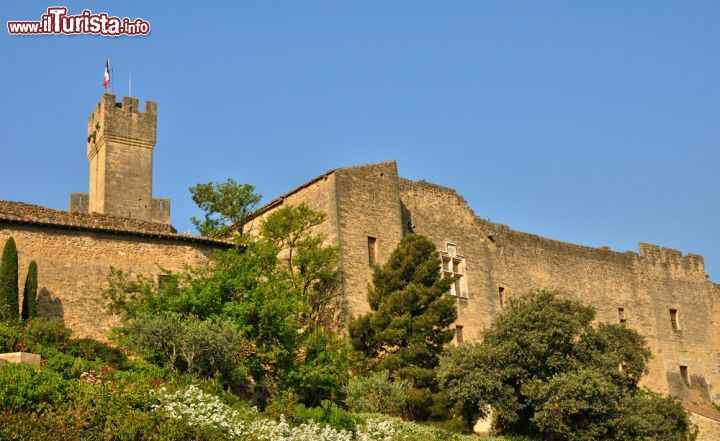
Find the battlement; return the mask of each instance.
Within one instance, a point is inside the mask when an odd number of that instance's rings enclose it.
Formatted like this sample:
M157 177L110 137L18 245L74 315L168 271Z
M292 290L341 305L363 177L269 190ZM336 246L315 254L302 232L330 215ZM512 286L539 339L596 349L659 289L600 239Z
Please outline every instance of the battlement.
M133 97L123 97L121 102L116 102L115 95L109 94L104 94L88 118L88 129L87 148L88 158L94 157L102 143L109 139L133 145L152 149L156 142L157 107L157 103L150 101L146 101L144 111L140 111L138 99Z
M156 141L157 103L148 100L142 112L138 99L133 97L123 97L120 102L116 102L115 94L104 94L92 111L88 119L87 156L90 162L90 186L88 195L71 195L70 212L98 213L166 224L170 223L170 201L165 199L152 199L152 181L153 153Z
M639 243L639 253L640 257L645 259L652 264L661 264L682 267L690 272L704 274L704 260L702 256L690 253L684 256L680 251L669 248L662 248L657 245L646 243Z

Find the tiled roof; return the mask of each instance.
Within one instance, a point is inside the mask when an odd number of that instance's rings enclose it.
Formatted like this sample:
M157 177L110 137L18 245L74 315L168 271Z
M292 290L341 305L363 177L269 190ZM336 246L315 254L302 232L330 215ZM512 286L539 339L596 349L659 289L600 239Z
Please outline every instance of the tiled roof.
M207 243L222 246L229 245L229 242L208 237L179 234L169 225L94 213L90 214L63 211L19 202L0 200L0 222L9 222L34 225L44 225L62 228L102 232L138 236Z

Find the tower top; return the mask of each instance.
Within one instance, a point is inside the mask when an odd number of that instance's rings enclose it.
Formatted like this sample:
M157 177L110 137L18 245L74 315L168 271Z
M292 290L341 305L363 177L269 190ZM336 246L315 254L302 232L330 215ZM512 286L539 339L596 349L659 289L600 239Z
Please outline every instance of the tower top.
M152 197L152 174L153 152L156 141L157 117L157 103L146 100L144 110L140 111L138 99L133 97L123 97L121 102L116 102L114 94L103 94L88 118L87 147L87 156L90 162L90 187L88 195L77 194L71 197L71 211L92 212L169 224L170 222L170 201L166 199L156 199Z
M123 138L125 142L131 142L137 145L152 149L156 142L157 108L157 103L152 101L146 101L144 111L140 112L138 99L133 97L123 97L121 102L116 102L114 94L104 94L88 118L88 128L87 151L89 160L97 152L97 148L103 138Z

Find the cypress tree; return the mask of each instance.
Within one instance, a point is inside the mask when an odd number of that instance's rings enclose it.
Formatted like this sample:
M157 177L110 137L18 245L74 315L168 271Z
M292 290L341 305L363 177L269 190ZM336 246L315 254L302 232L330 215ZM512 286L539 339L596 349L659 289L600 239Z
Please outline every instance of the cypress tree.
M5 244L0 262L0 319L5 320L18 319L19 306L18 269L18 259L16 246L13 237L10 237Z
M444 417L447 410L444 405L446 398L438 389L434 371L439 362L439 357L444 345L452 340L454 332L449 326L455 321L457 314L455 298L445 295L450 289L451 279L441 277L441 260L434 244L425 237L413 234L404 237L383 266L375 267L372 286L368 290L368 303L372 311L351 321L349 331L352 345L369 359L375 367L389 370L394 379L407 379L413 385L408 394L409 412L414 419L424 420L433 417Z
M37 293L37 265L34 260L30 262L23 293L22 313L21 315L24 321L36 317Z

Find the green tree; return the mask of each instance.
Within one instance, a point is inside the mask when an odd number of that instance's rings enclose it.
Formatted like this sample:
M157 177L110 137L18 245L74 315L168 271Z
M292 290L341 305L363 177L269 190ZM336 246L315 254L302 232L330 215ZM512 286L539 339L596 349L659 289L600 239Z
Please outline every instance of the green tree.
M452 280L440 276L440 259L435 245L426 238L418 235L409 235L404 237L383 266L375 268L371 286L368 291L368 300L371 312L351 321L349 331L352 344L368 358L376 368L389 370L394 379L407 379L411 384L408 403L410 416L416 419L426 419L444 415L442 395L438 390L434 370L438 363L438 358L445 344L453 339L453 331L448 327L457 317L455 298L446 295Z
M336 247L325 245L326 235L316 232L316 227L322 224L326 216L309 208L304 203L297 206L287 206L274 211L261 226L260 236L267 243L273 245L282 263L278 268L281 273L280 278L288 281L296 291L300 293L307 309L302 318L303 325L311 327L323 326L329 329L337 326L336 320L339 307L337 302L338 286L337 267L338 251Z
M338 300L336 285L337 248L324 246L324 236L315 233L313 229L323 221L324 216L302 205L297 207L284 207L270 214L259 230L259 236L245 235L243 245L214 253L209 261L202 265L174 275L172 289L160 289L152 278L145 276L130 279L120 271L112 270L108 279L109 287L104 293L109 312L122 314L126 330L139 318L165 332L173 331L162 327L161 321L150 321L146 316L157 316L170 313L183 317L193 316L202 321L220 319L232 321L244 346L244 353L251 354L242 362L256 385L256 397L261 405L276 392L285 388L297 388L306 403L315 404L312 393L339 400L328 385L345 381L339 366L329 367L322 364L330 360L349 363L346 355L340 355L342 344L333 336ZM138 352L150 354L140 346L142 338L131 341L127 348L138 347ZM159 339L159 343L172 341L171 335ZM318 336L321 328L327 332L323 340ZM287 376L297 371L292 379Z
M307 406L319 406L323 401L327 400L337 403L344 400L343 387L348 383L352 362L349 345L345 340L322 328L318 328L311 331L305 340L302 353L303 357L288 374L286 380L286 386L296 394L300 402Z
M635 331L619 325L603 324L594 325L595 310L578 302L562 299L552 293L538 292L516 301L498 317L483 333L481 342L448 349L443 355L437 370L438 381L456 403L458 412L470 427L491 408L496 429L504 433L531 435L558 441L580 441L600 439L627 440L684 440L689 431L689 422L681 406L675 401L645 392L637 386L651 354L643 337ZM653 421L667 420L666 424L632 426L630 422L643 419Z
M19 315L19 297L18 274L18 258L16 246L12 236L5 243L0 261L0 320L10 320L17 319Z
M239 184L232 178L223 183L210 183L198 184L190 188L192 199L205 214L203 220L194 217L190 219L202 235L225 238L235 234L241 236L245 233L244 228L246 218L257 206L262 196L255 192L255 187L249 184Z
M30 262L26 279L23 292L22 312L21 315L24 321L35 317L37 314L37 265L34 260Z

